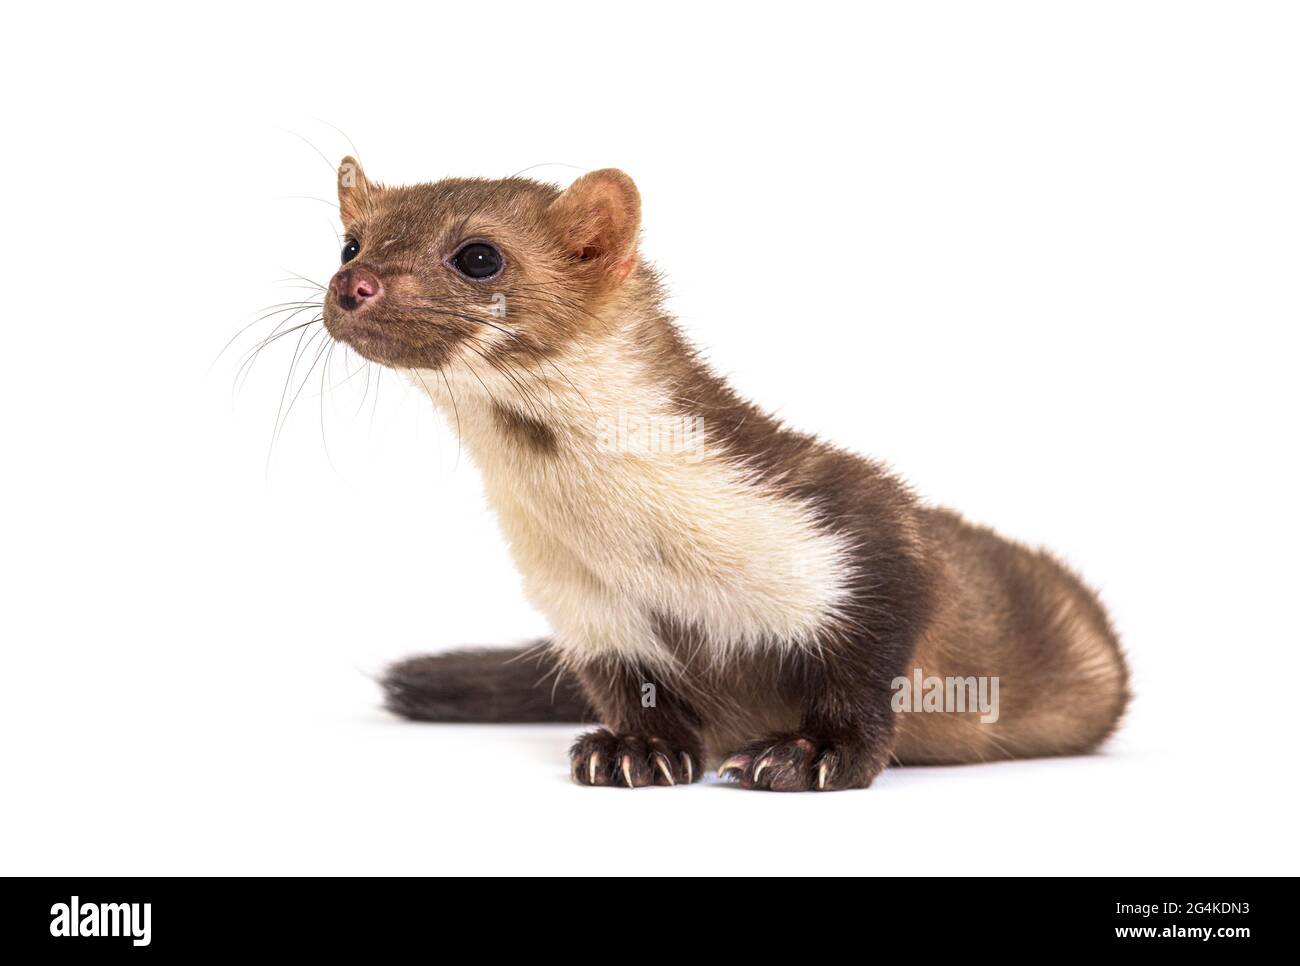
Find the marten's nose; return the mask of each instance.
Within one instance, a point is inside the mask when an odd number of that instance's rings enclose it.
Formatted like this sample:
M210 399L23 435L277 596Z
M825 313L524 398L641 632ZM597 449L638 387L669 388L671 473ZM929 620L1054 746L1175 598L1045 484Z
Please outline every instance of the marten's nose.
M345 268L336 273L330 282L330 290L340 306L347 311L353 311L365 303L379 296L382 292L382 286L378 278L372 273L363 268L349 269Z

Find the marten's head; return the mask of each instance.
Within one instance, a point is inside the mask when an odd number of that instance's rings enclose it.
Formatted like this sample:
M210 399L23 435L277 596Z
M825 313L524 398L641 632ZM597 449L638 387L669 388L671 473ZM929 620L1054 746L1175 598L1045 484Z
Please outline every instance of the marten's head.
M568 345L601 322L600 309L623 285L636 266L640 200L633 181L620 171L608 169L585 174L566 190L524 179L454 179L405 187L386 187L368 180L357 161L346 157L339 168L339 208L346 235L341 267L329 284L323 315L329 333L369 359L396 368L437 369L459 358L491 364L506 359L535 360Z

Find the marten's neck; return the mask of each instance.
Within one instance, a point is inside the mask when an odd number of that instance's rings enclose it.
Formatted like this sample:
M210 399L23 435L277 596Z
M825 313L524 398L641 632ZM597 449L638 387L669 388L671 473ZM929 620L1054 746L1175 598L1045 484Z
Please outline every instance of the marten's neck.
M581 341L520 360L486 359L470 351L443 370L414 370L415 383L425 390L455 428L475 459L545 460L566 454L590 459L597 454L672 461L701 458L706 420L699 404L691 405L689 387L717 381L696 357L651 292L633 292L603 308Z

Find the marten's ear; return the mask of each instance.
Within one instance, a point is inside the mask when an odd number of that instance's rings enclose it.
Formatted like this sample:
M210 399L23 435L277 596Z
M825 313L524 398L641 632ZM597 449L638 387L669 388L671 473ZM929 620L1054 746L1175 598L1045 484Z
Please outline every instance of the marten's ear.
M602 169L583 175L551 203L550 213L566 251L575 260L590 264L610 284L621 282L635 268L640 217L639 193L631 178L617 169Z
M376 187L366 177L358 161L348 155L341 162L338 171L338 193L341 218L345 227L356 221L369 206L370 198Z

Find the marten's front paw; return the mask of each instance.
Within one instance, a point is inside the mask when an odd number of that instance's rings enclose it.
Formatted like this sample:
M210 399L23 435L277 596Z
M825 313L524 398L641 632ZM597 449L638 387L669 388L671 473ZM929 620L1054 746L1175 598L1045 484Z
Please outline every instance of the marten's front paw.
M641 735L618 735L603 729L581 735L571 748L571 774L574 781L584 785L608 785L624 787L689 784L698 778L698 753L675 747L660 738Z
M865 751L850 744L822 741L807 735L786 735L750 742L726 759L717 770L720 778L735 778L743 788L779 791L835 790L866 787L879 769L873 766Z

